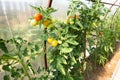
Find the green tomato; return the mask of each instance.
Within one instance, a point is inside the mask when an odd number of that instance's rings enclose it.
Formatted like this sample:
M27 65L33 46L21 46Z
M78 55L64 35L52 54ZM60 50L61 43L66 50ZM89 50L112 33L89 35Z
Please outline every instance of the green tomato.
M30 22L31 27L32 26L35 26L39 23L34 19L33 18Z
M69 22L69 19L68 19L64 21L65 24L69 24L70 20Z
M73 25L74 23L74 21L70 21L70 24Z
M54 24L51 24L47 27L50 28L54 27Z

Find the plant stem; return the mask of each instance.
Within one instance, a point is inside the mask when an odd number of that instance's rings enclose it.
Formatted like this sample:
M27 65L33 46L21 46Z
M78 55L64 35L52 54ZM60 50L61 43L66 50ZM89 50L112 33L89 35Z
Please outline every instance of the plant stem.
M18 60L22 67L26 75L28 76L29 80L32 80L27 70L27 67L23 61L22 55L20 54L21 52L19 49L19 53L15 53L18 55Z
M23 61L24 60L19 59L20 64L22 65L23 69L27 76L28 76L29 80L32 80L27 70L27 68Z

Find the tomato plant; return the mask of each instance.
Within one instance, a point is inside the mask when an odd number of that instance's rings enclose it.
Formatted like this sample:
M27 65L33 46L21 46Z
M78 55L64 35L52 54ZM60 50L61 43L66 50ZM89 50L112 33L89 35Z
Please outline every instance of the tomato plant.
M4 79L8 79L11 78L12 77L17 80L18 79L23 79L27 76L30 80L83 80L85 71L88 67L89 66L87 63L88 60L97 65L97 66L102 65L103 66L108 60L114 49L114 45L117 36L115 31L114 31L109 27L104 25L106 24L103 18L108 11L103 4L99 2L100 0L93 2L92 1L90 5L88 5L79 0L72 0L69 5L68 11L67 14L67 20L63 21L59 20L54 20L51 15L52 13L56 11L54 8L47 8L45 9L41 7L31 6L31 7L37 11L37 14L33 15L33 16L30 20L30 26L34 26L38 25L42 35L38 34L40 39L39 43L29 42L26 41L21 38L16 38L9 40L3 40L1 39L0 43L3 47L0 47L5 53L10 53L8 54L3 54L1 57L0 62L3 66L2 68L3 70L11 73L11 76L9 75L5 75ZM43 68L41 66L37 67L37 70L33 68L32 60L33 61L34 61L36 57L44 53L47 55L47 58L48 62L44 64L46 65L48 63L49 65L47 69L47 67ZM6 44L9 44L7 43L14 44L16 49L15 52L11 52L7 49ZM20 68L14 65L18 63L21 65ZM86 56L86 52L88 52L90 56Z

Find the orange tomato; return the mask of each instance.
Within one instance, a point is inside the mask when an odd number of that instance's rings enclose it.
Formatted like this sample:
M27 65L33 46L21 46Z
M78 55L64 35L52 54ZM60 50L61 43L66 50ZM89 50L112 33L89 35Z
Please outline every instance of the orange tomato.
M42 20L42 14L38 13L37 12L34 16L34 18L37 22L38 21Z
M44 19L43 24L45 28L51 24L51 20L47 20L49 19L45 20Z
M70 17L69 15L69 18L73 18L75 17L71 15Z
M76 19L80 18L79 17L79 15L76 15ZM69 18L73 18L75 17L71 15L70 17L69 15Z
M79 15L76 15L76 19L80 18L79 17Z

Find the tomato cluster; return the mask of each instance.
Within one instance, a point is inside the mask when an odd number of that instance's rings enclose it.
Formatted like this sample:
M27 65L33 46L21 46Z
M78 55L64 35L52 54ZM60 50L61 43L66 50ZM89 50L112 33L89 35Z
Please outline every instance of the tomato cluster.
M73 16L71 14L65 22L67 24L71 24L71 25L75 24L74 18L77 19L79 18L79 15Z
M53 38L48 38L47 41L50 45L51 43L51 46L56 47L58 44L58 40L57 40Z
M29 20L31 26L36 26L40 24L42 24L44 27L45 28L51 27L54 22L55 24L55 20L53 19L48 19L47 17L47 19L40 13L36 13L33 17L33 18Z
M44 28L50 27L51 23L52 25L52 20L50 19L45 19L42 23L44 26Z
M43 14L37 13L33 16L33 18L29 20L31 26L35 26L39 24L42 20L43 16L41 15Z

